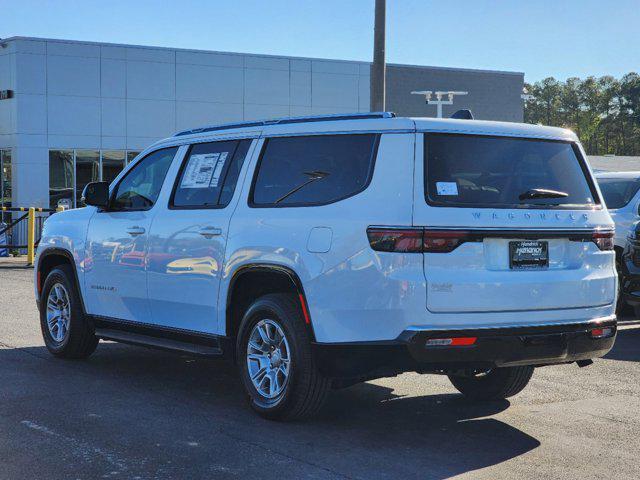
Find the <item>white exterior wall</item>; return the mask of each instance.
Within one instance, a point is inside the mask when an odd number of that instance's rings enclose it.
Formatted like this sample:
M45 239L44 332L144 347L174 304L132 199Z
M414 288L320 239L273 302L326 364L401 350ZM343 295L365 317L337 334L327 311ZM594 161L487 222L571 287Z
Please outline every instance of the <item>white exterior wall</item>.
M155 141L181 130L210 124L276 117L363 111L369 111L369 63L350 62L194 51L55 40L15 38L2 41L0 52L0 89L14 89L14 99L0 100L0 148L13 148L13 204L17 206L49 206L48 153L49 149L140 150Z

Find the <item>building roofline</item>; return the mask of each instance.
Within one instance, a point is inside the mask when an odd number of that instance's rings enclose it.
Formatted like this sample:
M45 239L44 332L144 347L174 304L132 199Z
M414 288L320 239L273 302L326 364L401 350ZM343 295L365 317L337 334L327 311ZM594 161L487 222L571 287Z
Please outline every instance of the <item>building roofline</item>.
M19 36L14 36L6 38L0 39L0 43L22 40L33 41L54 42L100 46L106 46L128 48L140 48L154 50L187 52L194 53L203 53L227 55L245 56L310 61L324 61L365 65L372 65L371 61L338 59L332 58L310 57L302 57L285 55L250 53L196 49L169 47L164 47L148 45L126 44L92 41L61 39L37 37ZM406 64L387 63L387 66L427 69L449 71L460 71L472 73L489 73L496 74L524 76L524 72L507 71L499 70L435 66L424 65Z

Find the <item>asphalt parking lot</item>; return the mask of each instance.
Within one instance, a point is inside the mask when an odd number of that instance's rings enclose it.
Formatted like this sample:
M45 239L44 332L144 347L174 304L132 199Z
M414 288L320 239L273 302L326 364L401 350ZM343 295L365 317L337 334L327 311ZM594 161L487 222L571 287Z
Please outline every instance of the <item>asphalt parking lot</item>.
M234 369L222 361L207 360L104 342L88 361L64 361L51 357L43 346L32 290L32 270L13 266L0 267L0 479L180 478L409 478L434 479L455 478L638 479L640 468L640 325L623 326L613 352L587 369L569 365L538 369L526 391L509 401L473 405L466 402L443 377L409 374L359 385L334 392L320 416L306 423L280 424L259 419L246 407Z

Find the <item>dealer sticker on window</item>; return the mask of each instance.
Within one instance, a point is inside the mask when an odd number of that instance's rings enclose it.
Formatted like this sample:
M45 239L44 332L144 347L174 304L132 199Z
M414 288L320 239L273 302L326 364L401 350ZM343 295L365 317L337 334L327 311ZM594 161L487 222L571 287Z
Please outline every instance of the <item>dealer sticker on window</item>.
M220 153L195 154L190 157L181 183L180 188L213 188L217 187L228 153L227 151Z
M444 196L457 196L458 192L457 183L455 182L436 182L437 195Z

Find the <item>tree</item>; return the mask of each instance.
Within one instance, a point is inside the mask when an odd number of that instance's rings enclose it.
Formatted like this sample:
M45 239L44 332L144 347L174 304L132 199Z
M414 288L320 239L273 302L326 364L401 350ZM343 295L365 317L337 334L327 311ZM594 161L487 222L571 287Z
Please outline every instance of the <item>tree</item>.
M573 77L561 82L551 76L533 84L525 84L525 89L529 95L525 101L525 121L529 123L543 124L573 129L578 135L589 154L600 155L612 153L619 155L640 155L640 74L630 73L618 80L611 76L589 77L583 80Z

